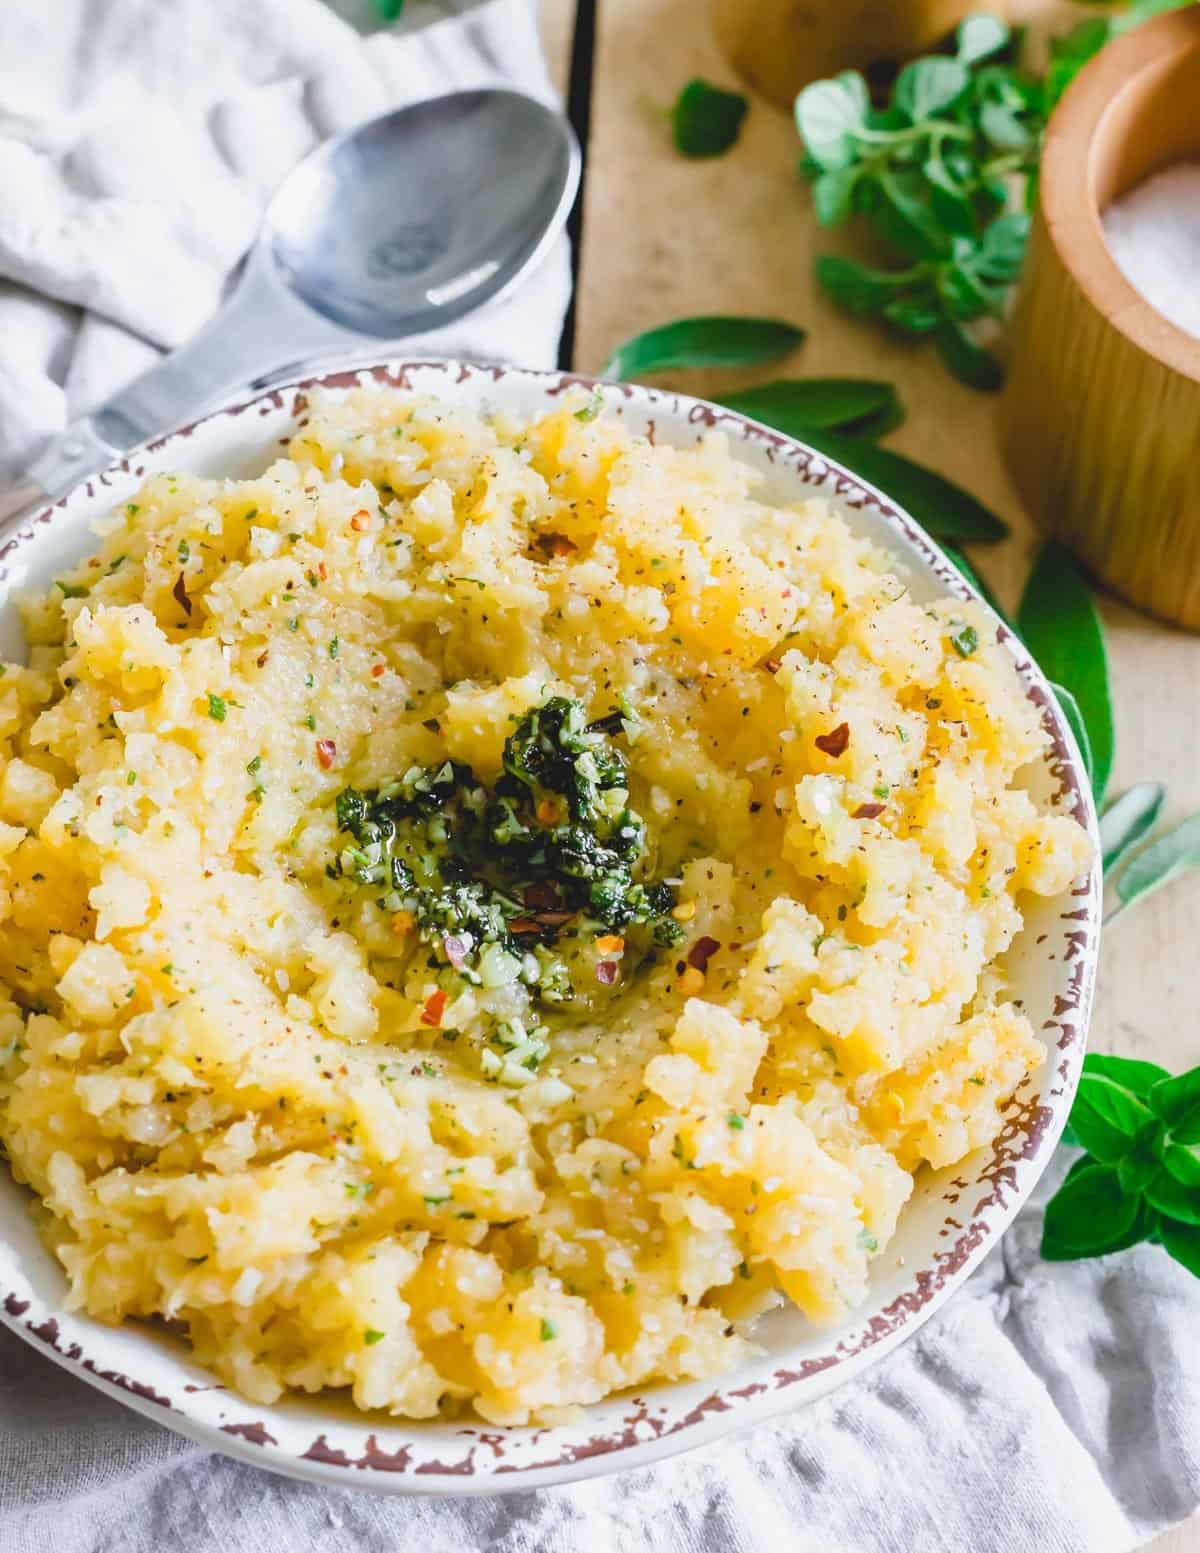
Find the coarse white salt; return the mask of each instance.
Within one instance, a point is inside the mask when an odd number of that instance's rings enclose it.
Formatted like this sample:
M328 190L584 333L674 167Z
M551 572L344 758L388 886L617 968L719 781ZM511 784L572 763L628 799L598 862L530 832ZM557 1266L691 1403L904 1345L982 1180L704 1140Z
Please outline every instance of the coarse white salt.
M1200 160L1177 163L1150 177L1109 205L1103 214L1104 233L1111 254L1126 278L1163 317L1200 339L1200 202Z

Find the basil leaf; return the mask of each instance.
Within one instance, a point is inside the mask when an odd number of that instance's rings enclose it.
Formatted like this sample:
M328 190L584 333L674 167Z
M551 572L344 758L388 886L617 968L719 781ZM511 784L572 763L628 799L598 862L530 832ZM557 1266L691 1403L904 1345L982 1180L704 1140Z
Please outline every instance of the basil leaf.
M1091 1162L1073 1172L1046 1206L1040 1254L1047 1260L1071 1260L1103 1254L1119 1249L1139 1218L1140 1203L1137 1197L1122 1191L1116 1171L1103 1164Z
M964 61L936 55L914 61L901 71L895 83L894 102L914 124L926 120L950 106L966 89L971 79Z
M910 276L872 268L849 259L827 255L818 257L815 266L815 275L818 282L831 298L846 310L858 316L873 316L881 312L897 294L911 283Z
M1200 1066L1176 1077L1161 1080L1148 1092L1147 1099L1151 1110L1171 1129L1173 1142L1185 1144L1200 1144Z
M719 156L727 151L736 143L749 108L748 99L739 93L725 91L700 78L694 78L683 87L671 111L674 142L680 153L688 157L699 158Z
M1008 526L973 496L928 468L864 439L847 437L819 428L807 428L804 440L880 489L904 509L935 539L967 543L993 543L1007 536Z
M1172 1258L1178 1262L1196 1277L1200 1277L1200 1226L1181 1223L1169 1218L1163 1218L1159 1224L1159 1234L1162 1244Z
M935 338L942 359L955 377L967 386L983 392L994 392L1004 384L1004 368L993 355L970 338L956 320L947 319L938 326Z
M1143 1194L1147 1186L1160 1172L1160 1163L1156 1155L1151 1152L1139 1148L1120 1160L1118 1167L1118 1178L1123 1191L1136 1195Z
M1089 1053L1084 1057L1083 1074L1103 1076L1121 1085L1135 1095L1145 1096L1156 1083L1170 1076L1165 1069L1154 1063L1137 1059L1093 1053Z
M1070 1126L1080 1144L1102 1163L1115 1164L1131 1151L1143 1125L1151 1119L1151 1113L1142 1103L1120 1085L1105 1077L1085 1074L1081 1080L1070 1114Z
M1141 783L1128 790L1108 805L1099 823L1104 872L1108 873L1155 824L1166 796L1166 787L1159 783Z
M1174 1174L1163 1169L1144 1189L1144 1195L1147 1202L1161 1213L1176 1221L1200 1226L1200 1187L1190 1187L1178 1180Z
M1090 785L1094 788L1094 757L1092 752L1087 728L1076 700L1070 691L1060 684L1050 681L1050 685L1065 719L1069 724L1079 750L1083 769Z
M766 363L787 355L804 340L806 332L786 322L768 318L714 315L681 319L630 338L616 348L600 375L620 382L665 370L697 367L741 367Z
M866 419L897 408L899 403L895 389L890 383L867 380L833 379L779 380L723 397L719 402L731 409L802 438L806 429L817 427L849 430Z
M1112 915L1186 872L1200 866L1200 813L1190 817L1144 848L1126 864L1117 876L1116 892L1121 904Z
M795 107L796 124L810 158L824 172L840 170L851 165L857 154L856 131L865 128L869 107L869 96L865 81L857 72L847 71L832 79L817 81L806 87L797 97Z
M1098 802L1103 798L1112 767L1115 739L1107 657L1101 625L1090 592L1066 551L1054 540L1043 545L1026 585L1018 613L1018 624L1023 638L1046 676L1073 693L1086 726L1094 765L1093 788Z
M1176 1143L1170 1143L1163 1152L1162 1161L1163 1167L1177 1181L1188 1187L1200 1189L1200 1156L1192 1149Z
M957 34L957 57L965 65L971 65L983 60L1005 48L1010 43L1011 31L1000 18L985 12L967 17L960 25Z

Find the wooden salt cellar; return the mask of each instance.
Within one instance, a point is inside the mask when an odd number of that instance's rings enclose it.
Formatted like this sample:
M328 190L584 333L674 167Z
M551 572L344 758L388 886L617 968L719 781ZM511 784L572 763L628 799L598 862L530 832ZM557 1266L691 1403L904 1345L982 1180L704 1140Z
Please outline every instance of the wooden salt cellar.
M1092 575L1135 606L1196 631L1200 624L1200 342L1159 315L1122 275L1105 244L1100 214L1110 202L1168 164L1200 155L1200 5L1160 16L1109 44L1073 83L1051 120L1042 165L1040 199L1012 334L1012 352L1001 417L1006 456L1025 501L1043 528L1063 541Z

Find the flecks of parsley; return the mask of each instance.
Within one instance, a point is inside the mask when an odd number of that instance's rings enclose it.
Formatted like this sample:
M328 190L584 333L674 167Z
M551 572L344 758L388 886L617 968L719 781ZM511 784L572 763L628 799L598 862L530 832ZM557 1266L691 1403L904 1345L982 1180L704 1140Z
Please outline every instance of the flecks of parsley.
M227 714L227 702L219 695L209 692L207 696L207 708L209 717L213 720L219 722L225 722Z

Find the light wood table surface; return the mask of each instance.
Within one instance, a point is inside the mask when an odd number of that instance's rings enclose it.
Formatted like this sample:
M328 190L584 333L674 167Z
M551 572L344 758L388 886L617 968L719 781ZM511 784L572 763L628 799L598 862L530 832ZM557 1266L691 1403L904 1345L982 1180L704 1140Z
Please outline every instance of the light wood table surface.
M674 153L663 112L693 74L733 87L738 83L712 41L705 0L598 0L573 366L596 372L617 342L642 329L690 314L747 312L784 317L808 329L806 344L781 366L752 374L677 373L671 384L701 394L779 375L877 376L898 384L909 418L886 444L928 464L970 489L1010 523L1014 534L1002 547L975 548L972 558L1007 603L1014 603L1037 540L998 452L995 401L954 383L930 349L915 348L847 319L822 298L811 279L814 254L851 247L840 234L820 230L795 169L801 149L789 117L755 98L738 147L718 160L688 161ZM1156 1060L1175 1070L1200 1062L1196 1017L1194 927L1200 917L1200 875L1163 891L1112 925L1104 946L1091 1042L1096 1048ZM1112 792L1142 779L1168 784L1167 817L1174 820L1200 808L1200 638L1173 632L1107 599L1102 602L1113 672L1119 738ZM544 37L555 80L566 97L576 0L541 0ZM1200 1518L1153 1543L1151 1553L1200 1553ZM1038 0L1019 0L1019 9L1032 10Z

